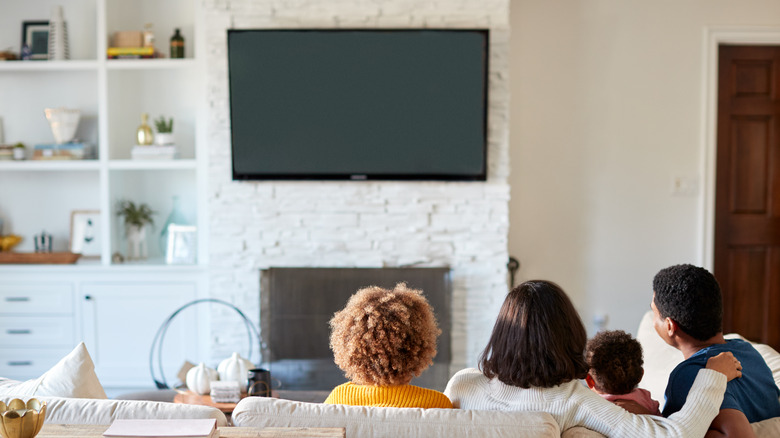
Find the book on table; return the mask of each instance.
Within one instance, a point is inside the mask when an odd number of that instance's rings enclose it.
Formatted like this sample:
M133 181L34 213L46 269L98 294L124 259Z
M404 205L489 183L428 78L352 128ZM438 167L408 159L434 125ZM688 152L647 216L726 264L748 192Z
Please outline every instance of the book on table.
M216 427L216 419L116 419L102 435L106 437L117 438L219 438L219 433Z

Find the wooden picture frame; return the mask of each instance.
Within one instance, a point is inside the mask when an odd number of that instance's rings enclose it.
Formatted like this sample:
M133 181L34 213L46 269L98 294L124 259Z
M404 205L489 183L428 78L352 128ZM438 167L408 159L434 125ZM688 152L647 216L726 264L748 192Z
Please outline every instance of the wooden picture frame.
M102 249L100 211L98 210L75 210L71 212L69 248L71 252L81 254L83 259L95 259L100 258Z
M49 21L23 21L22 26L22 41L21 48L22 60L25 52L24 48L26 44L30 51L29 59L36 60L48 60Z

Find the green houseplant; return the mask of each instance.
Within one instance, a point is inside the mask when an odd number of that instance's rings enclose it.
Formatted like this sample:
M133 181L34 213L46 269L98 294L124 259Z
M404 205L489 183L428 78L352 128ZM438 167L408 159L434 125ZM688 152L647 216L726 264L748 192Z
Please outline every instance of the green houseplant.
M154 221L152 216L156 213L146 204L142 203L137 204L129 200L120 200L117 205L116 215L123 219L125 226L125 233L128 245L128 259L144 259L147 257L146 231L146 225L153 225Z
M161 146L166 145L173 145L175 141L173 134L173 118L168 118L166 121L166 117L161 116L154 120L154 124L157 131L157 133L154 138L156 144Z

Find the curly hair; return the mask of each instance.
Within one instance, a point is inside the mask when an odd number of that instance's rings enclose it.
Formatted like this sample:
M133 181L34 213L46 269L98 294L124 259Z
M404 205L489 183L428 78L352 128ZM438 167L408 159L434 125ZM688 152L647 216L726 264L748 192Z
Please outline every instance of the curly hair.
M700 341L706 341L722 331L723 306L720 287L714 276L705 269L688 264L680 264L663 269L657 273L653 280L654 302L662 318L670 318L676 322L685 333Z
M555 283L542 280L525 281L510 291L505 300L500 311L487 346L482 353L479 364L483 374L489 378L496 378L505 384L522 388L538 387L549 388L572 380L585 378L588 368L584 358L584 349L587 339L586 331L576 310L565 292Z
M643 351L640 343L629 334L621 330L599 332L587 343L585 357L590 369L590 374L594 381L596 389L605 393L618 395L627 394L637 387L643 376Z
M403 283L398 283L393 290L372 286L358 290L349 300L345 308L335 313L330 322L331 329L330 346L333 351L335 363L345 372L345 376L354 383L362 385L388 386L405 385L431 365L436 354L436 341L440 331L431 307L420 290L410 289Z

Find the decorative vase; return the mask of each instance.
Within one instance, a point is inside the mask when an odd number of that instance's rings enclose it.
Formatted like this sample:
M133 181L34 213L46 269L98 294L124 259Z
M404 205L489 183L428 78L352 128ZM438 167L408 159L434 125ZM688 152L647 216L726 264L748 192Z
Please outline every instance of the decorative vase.
M217 371L212 368L207 367L204 363L200 363L199 365L192 368L187 372L185 380L188 389L200 395L208 394L210 391L210 382L219 379Z
M63 144L72 141L75 137L80 118L80 109L58 108L46 108L44 112L49 123L54 137L57 144Z
M70 59L67 26L67 24L64 19L62 6L53 6L51 17L49 24L48 55L49 60L65 60Z
M242 357L236 352L234 352L231 357L224 360L218 366L217 370L221 381L235 381L242 387L246 387L248 376L248 370L255 368L254 364L248 360Z
M142 260L147 258L148 254L146 236L146 225L140 226L128 224L126 226L126 234L128 245L128 260Z
M149 145L153 144L154 135L151 128L148 124L148 114L143 112L141 116L142 120L141 125L137 128L136 135L136 143L139 145Z

